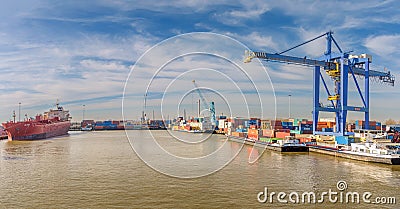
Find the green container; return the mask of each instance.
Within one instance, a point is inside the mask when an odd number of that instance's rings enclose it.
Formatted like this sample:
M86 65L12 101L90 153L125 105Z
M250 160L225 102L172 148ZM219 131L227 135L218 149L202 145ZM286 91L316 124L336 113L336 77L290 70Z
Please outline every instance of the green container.
M299 134L301 134L301 131L299 130L290 130L290 133Z
M268 138L260 137L259 140L265 142L271 142L271 138Z

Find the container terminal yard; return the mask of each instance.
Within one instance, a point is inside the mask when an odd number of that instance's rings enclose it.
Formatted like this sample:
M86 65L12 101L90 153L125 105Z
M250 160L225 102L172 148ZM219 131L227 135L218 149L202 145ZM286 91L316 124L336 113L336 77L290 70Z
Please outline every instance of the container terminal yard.
M251 144L267 147L278 147L281 152L286 147L296 147L300 148L307 146L309 151L357 160L390 164L400 164L399 127L386 125L379 122L370 120L370 112L369 79L374 78L384 84L394 85L395 79L389 71L385 72L370 70L371 56L367 54L351 54L342 50L333 36L333 31L326 33L279 53L273 53L246 51L244 62L249 63L255 58L265 62L277 62L298 65L309 66L313 68L313 97L312 120L297 118L279 119L271 120L259 118L245 118L220 116L216 118L214 102L207 102L199 88L196 88L204 107L211 115L200 117L179 117L173 121L147 120L138 122L128 121L105 121L101 122L89 121L83 121L80 128L84 130L147 129L164 129L168 128L174 131L182 131L190 133L199 133L212 132L225 135L232 140L241 140ZM323 37L327 40L326 50L321 58L315 60L304 57L297 57L282 55L289 51ZM361 106L348 105L349 93L349 81L354 83L359 98L362 102ZM347 119L348 111L364 113L364 119L349 123ZM321 103L320 88L326 90L328 104ZM321 112L333 113L335 118L322 119L318 118ZM333 82L333 86L329 86L322 75L323 70ZM364 79L364 87L362 91L356 77ZM337 48L338 52L332 52L333 47ZM289 151L297 151L301 149L289 149ZM193 84L197 87L194 79Z
M210 133L223 134L233 140L239 140L262 147L268 147L280 151L312 151L330 155L365 161L393 164L400 164L400 153L399 126L389 126L376 121L371 121L369 116L370 112L369 79L374 78L384 84L394 85L395 77L388 71L383 72L371 70L369 66L372 61L372 56L365 54L351 54L342 50L333 36L334 32L330 31L319 36L279 53L245 51L244 63L251 62L253 58L266 62L276 62L313 67L313 95L312 120L300 118L274 119L229 117L223 116L216 116L215 105L214 101L208 102L194 80L192 81L200 97L198 102L199 108L198 117L178 117L172 120L148 120L143 110L141 121L125 120L112 120L104 121L84 120L80 122L71 123L70 130L87 131L116 130L162 130L169 129L173 131L181 131L191 133ZM323 37L327 39L326 51L322 57L316 60L305 57L297 57L282 55L289 51ZM361 106L348 105L349 93L349 81L353 81L359 98L362 102ZM357 112L364 114L364 120L356 120L353 124L347 121L348 111ZM328 104L321 103L320 88L326 91ZM320 111L334 114L335 118L319 118ZM322 75L324 71L334 83L330 88ZM200 116L200 103L209 115ZM364 87L362 91L356 77L364 79ZM331 47L336 47L339 52L333 52ZM302 149L305 145L310 149Z
M210 126L207 117L193 117L186 119L179 117L173 120L159 120L133 121L112 120L104 121L85 120L81 122L71 123L71 130L76 131L96 131L119 130L166 130L186 132L189 134L194 134L212 132L215 134L223 134L233 141L242 142L251 145L256 145L260 147L283 152L282 146L277 147L268 145L282 145L291 140L298 145L303 145L308 147L307 151L364 161L392 164L400 164L400 125L387 125L377 121L369 121L369 129L365 129L365 121L361 120L357 120L352 123L347 123L345 131L353 134L349 136L339 136L313 135L313 121L302 118L271 119L249 118L217 116L215 125ZM318 123L318 127L316 131L320 132L333 130L337 127L335 121L327 119L321 119Z

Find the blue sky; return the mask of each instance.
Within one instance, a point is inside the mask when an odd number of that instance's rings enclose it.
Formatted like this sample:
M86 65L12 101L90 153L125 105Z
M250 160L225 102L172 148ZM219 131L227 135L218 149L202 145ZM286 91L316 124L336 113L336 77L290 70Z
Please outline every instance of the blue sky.
M22 113L32 116L49 109L58 98L71 113L75 120L82 120L82 105L86 106L86 118L98 119L120 119L123 89L127 78L132 67L143 53L159 42L180 34L194 32L210 32L224 35L239 41L251 49L272 52L279 52L331 30L344 51L353 50L355 54L367 53L373 56L372 68L381 71L386 68L399 79L399 69L400 27L399 3L395 1L365 1L358 3L347 1L212 1L75 1L60 1L29 0L25 1L3 1L0 10L0 57L0 89L2 98L0 102L0 120L4 121L11 118L12 111L18 109L18 102L22 103ZM266 64L266 68L275 90L277 106L277 117L284 117L288 115L288 94L291 94L292 116L311 118L312 90L312 68L280 64ZM397 84L393 87L371 84L371 119L382 120L389 118L400 119L400 115L397 105L400 101L397 97L399 88ZM319 57L325 50L325 40L321 39L287 54L295 56ZM140 116L141 103L136 103L134 113L128 116L134 119ZM131 90L130 94L135 95L141 101L142 92ZM349 118L362 118L361 114L349 114ZM166 109L167 114L173 116L176 111ZM246 111L236 113L245 116ZM227 110L218 110L218 103L216 107L218 113Z

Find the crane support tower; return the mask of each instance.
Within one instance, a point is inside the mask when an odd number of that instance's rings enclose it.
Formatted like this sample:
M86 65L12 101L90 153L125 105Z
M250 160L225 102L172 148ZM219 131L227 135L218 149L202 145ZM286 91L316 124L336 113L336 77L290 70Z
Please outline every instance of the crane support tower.
M368 54L354 55L349 52L343 52L333 36L333 32L331 31L291 48L280 53L273 53L246 51L244 63L250 62L254 57L266 61L272 61L292 64L296 64L314 67L313 80L313 135L327 135L340 136L351 135L352 133L346 132L346 123L348 111L363 112L365 121L365 129L369 129L369 121L370 103L369 90L370 78L376 78L381 82L394 86L395 77L388 72L382 72L369 69L373 58ZM322 37L326 37L327 42L325 54L317 59L309 59L306 57L297 57L282 55L284 53ZM318 131L318 120L320 112L328 112L335 113L336 117L336 126L334 132L328 132ZM349 78L354 81L357 91L362 102L362 106L354 106L348 105L348 91ZM321 82L326 90L330 104L325 106L320 101L320 90ZM322 75L321 70L324 70L334 82L334 92L331 93ZM356 78L356 75L364 78L364 91L361 90ZM335 45L339 52L332 52L332 43Z

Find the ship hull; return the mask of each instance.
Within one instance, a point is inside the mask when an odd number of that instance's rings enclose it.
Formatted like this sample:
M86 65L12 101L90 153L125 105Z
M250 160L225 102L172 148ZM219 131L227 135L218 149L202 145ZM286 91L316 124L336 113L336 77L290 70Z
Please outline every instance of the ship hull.
M59 121L61 122L47 123L49 124L37 122L27 122L7 123L3 124L6 130L8 136L8 140L37 140L49 138L63 135L67 135L70 125L70 121Z

